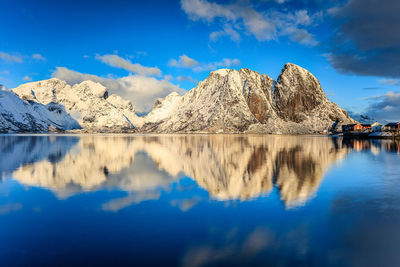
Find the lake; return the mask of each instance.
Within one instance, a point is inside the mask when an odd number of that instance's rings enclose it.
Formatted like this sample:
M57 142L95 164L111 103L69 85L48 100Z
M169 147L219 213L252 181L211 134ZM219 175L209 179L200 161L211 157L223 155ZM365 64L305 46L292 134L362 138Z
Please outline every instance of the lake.
M157 136L81 135L2 135L0 139L0 266L69 266L74 265L97 266L327 266L400 266L400 153L399 144L390 140L347 140L323 137L252 135L163 135Z

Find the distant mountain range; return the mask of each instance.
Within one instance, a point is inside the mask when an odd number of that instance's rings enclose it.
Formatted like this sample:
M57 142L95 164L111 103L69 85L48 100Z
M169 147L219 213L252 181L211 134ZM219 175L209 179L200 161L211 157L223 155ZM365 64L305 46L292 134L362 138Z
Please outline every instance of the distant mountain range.
M157 100L151 112L145 116L138 116L130 102L114 94L110 95L105 87L98 83L87 81L71 86L64 81L55 78L42 81L27 83L11 90L0 89L0 132L7 133L30 132L44 132L72 130L86 132L113 132L164 133L278 133L301 134L314 133L328 129L336 121L347 123L355 122L344 110L328 100L318 80L308 71L296 65L288 63L284 67L276 81L266 75L248 69L234 70L222 69L211 72L207 78L183 96L173 93L162 99Z

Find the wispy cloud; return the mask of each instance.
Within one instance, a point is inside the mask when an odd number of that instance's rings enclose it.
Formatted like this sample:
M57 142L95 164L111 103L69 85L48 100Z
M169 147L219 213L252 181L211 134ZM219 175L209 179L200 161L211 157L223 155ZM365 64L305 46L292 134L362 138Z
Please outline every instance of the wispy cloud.
M167 65L179 68L189 68L195 71L211 71L220 68L225 67L229 67L238 66L242 63L237 59L233 59L225 58L220 61L213 62L207 63L202 63L196 60L185 55L181 55L178 59L171 59Z
M32 59L34 59L40 61L44 61L47 59L45 58L40 54L36 54L38 53L32 55Z
M159 68L155 67L147 67L137 63L132 63L130 60L122 58L120 56L113 54L107 54L105 55L96 55L96 59L110 66L123 69L127 71L135 73L135 74L147 76L147 75L154 76L159 76L161 75L161 71Z
M23 79L25 81L32 81L32 78L31 77L27 75L28 76L24 76Z
M169 66L177 67L190 68L199 65L199 62L183 54L184 55L179 56L179 59L171 59L168 63Z
M0 59L6 61L11 62L22 63L23 61L22 57L16 55L12 55L8 53L2 52L0 50Z
M379 90L383 88L378 87L365 87L361 89L366 90Z
M382 79L378 81L380 82L379 83L383 85L399 86L400 86L400 80L398 79Z
M229 68L231 67L238 66L241 64L240 60L236 59L233 59L225 58L220 61L208 63L201 64L193 69L195 71L210 71L225 67Z
M229 24L224 24L222 28L222 30L210 33L210 41L215 42L222 38L222 37L227 36L233 41L235 42L239 42L241 39L241 37L237 30L233 28L233 26Z
M273 9L262 12L257 10L251 5L250 1L238 1L232 4L220 4L204 0L181 0L181 7L191 20L196 21L203 21L210 24L216 21L220 24L222 29L211 33L210 40L215 41L224 36L228 36L233 41L240 41L242 33L246 35L253 35L258 41L265 41L276 40L282 36L286 36L293 41L308 46L314 46L318 44L313 34L309 33L309 29L315 26L322 17L322 12L318 12L311 14L306 10L298 10L293 12L272 10ZM286 1L276 1L282 3Z
M146 112L150 111L156 99L166 96L172 92L177 92L182 94L186 91L173 84L167 78L161 79L140 75L130 75L118 78L110 77L102 77L95 75L82 73L63 67L57 67L51 76L64 80L70 84L76 84L86 80L89 80L100 83L109 89L110 93L115 93L131 101L138 112Z
M182 81L187 81L193 83L194 83L198 82L191 77L189 76L179 76L178 75L177 80Z

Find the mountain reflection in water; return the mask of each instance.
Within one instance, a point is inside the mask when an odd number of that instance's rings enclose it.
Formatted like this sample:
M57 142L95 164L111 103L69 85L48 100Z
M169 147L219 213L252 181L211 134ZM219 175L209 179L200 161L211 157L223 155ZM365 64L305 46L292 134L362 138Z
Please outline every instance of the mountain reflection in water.
M349 140L309 137L283 136L191 135L172 135L170 136L0 136L0 174L2 178L11 177L23 185L48 189L54 192L58 198L67 198L81 192L105 189L116 189L128 192L128 197L112 201L103 205L104 210L116 210L149 199L158 199L161 189L167 189L173 183L187 176L208 192L211 199L222 201L233 200L243 201L267 195L275 188L279 191L280 197L287 209L302 205L316 193L325 173L331 165L340 161L353 151L371 150L374 154L384 150L398 152L398 144L388 141Z

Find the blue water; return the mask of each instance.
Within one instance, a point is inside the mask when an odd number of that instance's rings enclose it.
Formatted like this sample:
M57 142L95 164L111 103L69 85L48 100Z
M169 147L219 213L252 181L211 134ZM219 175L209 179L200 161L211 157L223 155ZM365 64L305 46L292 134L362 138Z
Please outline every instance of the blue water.
M321 137L213 135L171 136L0 136L0 266L276 266L400 266L400 156L399 144L388 140L346 140Z

